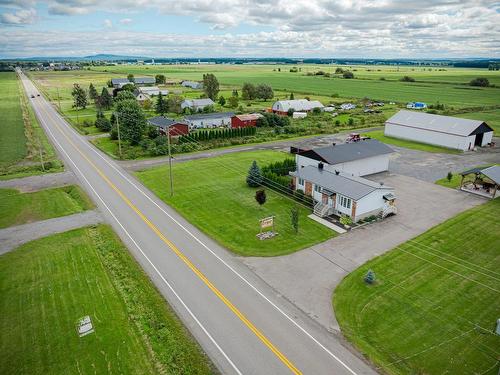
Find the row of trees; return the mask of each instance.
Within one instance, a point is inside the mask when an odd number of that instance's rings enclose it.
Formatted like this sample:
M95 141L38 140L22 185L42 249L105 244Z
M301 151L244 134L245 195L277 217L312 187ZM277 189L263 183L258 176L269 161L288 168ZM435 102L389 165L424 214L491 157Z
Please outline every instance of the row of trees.
M188 136L180 136L178 140L179 144L187 143L195 141L207 141L217 139L222 139L239 138L247 136L252 136L256 134L256 127L247 127L245 128L226 128L210 130L199 130L189 134Z
M89 98L93 101L97 108L100 109L107 110L111 108L113 104L113 100L112 96L108 92L107 88L103 87L100 96L92 83L89 86L88 92L79 85L75 83L72 90L71 94L73 98L73 107L79 109L85 109L89 103Z

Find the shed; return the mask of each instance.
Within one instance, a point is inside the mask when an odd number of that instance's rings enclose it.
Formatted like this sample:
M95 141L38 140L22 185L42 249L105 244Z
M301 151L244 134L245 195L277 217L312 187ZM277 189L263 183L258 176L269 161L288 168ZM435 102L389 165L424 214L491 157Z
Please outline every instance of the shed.
M474 168L460 173L462 177L460 187L461 190L488 197L494 198L500 195L500 166L494 164L494 166ZM466 179L467 177L473 175L474 179Z
M152 118L148 119L148 123L153 126L157 127L162 134L167 134L167 130L171 137L172 136L176 136L185 135L189 134L189 126L186 122L161 116L157 116Z
M234 128L250 127L254 127L257 125L257 121L258 119L263 117L263 115L258 113L254 113L250 114L246 114L236 115L231 118L231 127Z
M461 150L470 150L477 146L484 146L492 142L493 133L493 129L483 121L466 119L405 110L401 110L385 122L385 135L391 137L404 139Z

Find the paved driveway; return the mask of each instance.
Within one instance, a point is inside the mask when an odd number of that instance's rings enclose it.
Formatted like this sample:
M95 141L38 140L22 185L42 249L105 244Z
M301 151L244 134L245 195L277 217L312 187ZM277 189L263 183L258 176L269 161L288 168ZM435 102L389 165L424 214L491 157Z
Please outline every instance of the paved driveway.
M398 214L383 221L362 227L302 251L286 256L271 258L241 258L241 261L280 293L330 331L338 331L339 327L335 319L331 303L332 292L339 282L349 273L368 260L387 251L455 215L464 210L485 202L483 198L446 188L411 177L385 173L370 177L374 180L383 181L386 185L396 187Z

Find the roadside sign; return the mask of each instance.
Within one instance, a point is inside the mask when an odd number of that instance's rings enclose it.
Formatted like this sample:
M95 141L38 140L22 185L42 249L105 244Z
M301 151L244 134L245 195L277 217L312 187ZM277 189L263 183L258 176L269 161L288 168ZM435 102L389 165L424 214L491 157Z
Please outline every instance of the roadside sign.
M261 228L262 229L275 226L274 225L274 216L270 216L272 217L267 217L260 220L260 224Z

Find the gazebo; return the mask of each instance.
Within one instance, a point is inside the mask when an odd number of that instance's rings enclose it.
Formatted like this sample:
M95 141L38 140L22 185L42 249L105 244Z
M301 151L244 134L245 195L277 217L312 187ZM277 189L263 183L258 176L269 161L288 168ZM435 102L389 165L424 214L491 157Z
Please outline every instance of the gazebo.
M500 196L500 166L488 166L490 167L474 168L460 173L461 177L460 191L461 190L488 197L493 198ZM473 176L473 179L468 179L467 176Z

